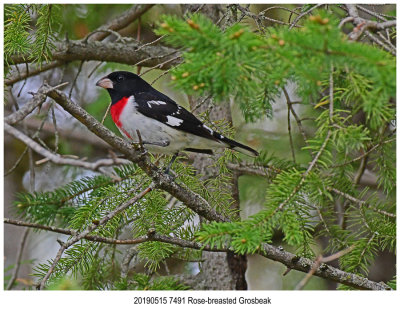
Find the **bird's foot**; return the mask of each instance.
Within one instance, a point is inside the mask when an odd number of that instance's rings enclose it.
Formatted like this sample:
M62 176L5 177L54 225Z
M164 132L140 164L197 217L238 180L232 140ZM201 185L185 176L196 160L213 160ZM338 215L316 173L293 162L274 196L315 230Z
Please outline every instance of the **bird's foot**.
M172 165L176 159L178 155L178 153L175 153L168 164L164 171L164 173L175 178L171 173L171 169Z

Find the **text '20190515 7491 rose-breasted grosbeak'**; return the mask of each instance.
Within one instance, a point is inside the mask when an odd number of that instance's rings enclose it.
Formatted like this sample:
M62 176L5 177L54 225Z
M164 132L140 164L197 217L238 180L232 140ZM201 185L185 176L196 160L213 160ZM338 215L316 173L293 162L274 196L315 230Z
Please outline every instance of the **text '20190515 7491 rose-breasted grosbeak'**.
M139 131L146 148L152 153L172 154L176 155L180 151L187 151L212 154L213 149L224 148L229 148L251 156L257 156L258 152L246 146L224 136L205 125L191 113L164 94L158 91L136 74L124 71L120 71L112 73L98 81L96 85L104 88L108 91L112 101L111 114L113 120L122 134L134 142L138 142L137 130Z

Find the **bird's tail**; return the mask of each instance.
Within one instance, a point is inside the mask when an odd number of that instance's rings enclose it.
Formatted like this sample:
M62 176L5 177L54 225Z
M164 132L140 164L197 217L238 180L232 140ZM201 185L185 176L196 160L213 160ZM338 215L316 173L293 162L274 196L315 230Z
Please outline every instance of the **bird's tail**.
M229 148L252 157L255 157L259 155L259 153L255 150L250 147L247 146L228 138L214 131L213 134L216 138L229 146Z

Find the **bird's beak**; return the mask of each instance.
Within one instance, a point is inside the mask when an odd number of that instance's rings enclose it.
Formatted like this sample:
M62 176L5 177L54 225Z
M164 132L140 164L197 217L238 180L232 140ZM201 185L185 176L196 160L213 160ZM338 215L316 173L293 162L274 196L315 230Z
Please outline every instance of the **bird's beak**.
M97 80L96 86L97 86L107 89L113 88L113 84L111 80L107 77L105 77L103 78L98 81Z

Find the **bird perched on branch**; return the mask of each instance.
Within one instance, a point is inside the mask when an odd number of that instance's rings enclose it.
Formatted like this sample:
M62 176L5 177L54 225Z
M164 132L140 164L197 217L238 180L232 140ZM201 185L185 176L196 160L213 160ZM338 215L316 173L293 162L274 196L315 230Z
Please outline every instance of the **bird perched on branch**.
M114 122L122 134L134 142L139 142L137 130L139 130L143 143L148 150L154 153L171 154L176 156L179 151L185 151L212 154L214 149L223 148L229 148L250 156L257 156L258 152L251 148L226 137L205 125L191 113L164 94L158 91L136 74L124 71L120 71L112 73L98 81L96 85L106 89L111 97L111 115Z

